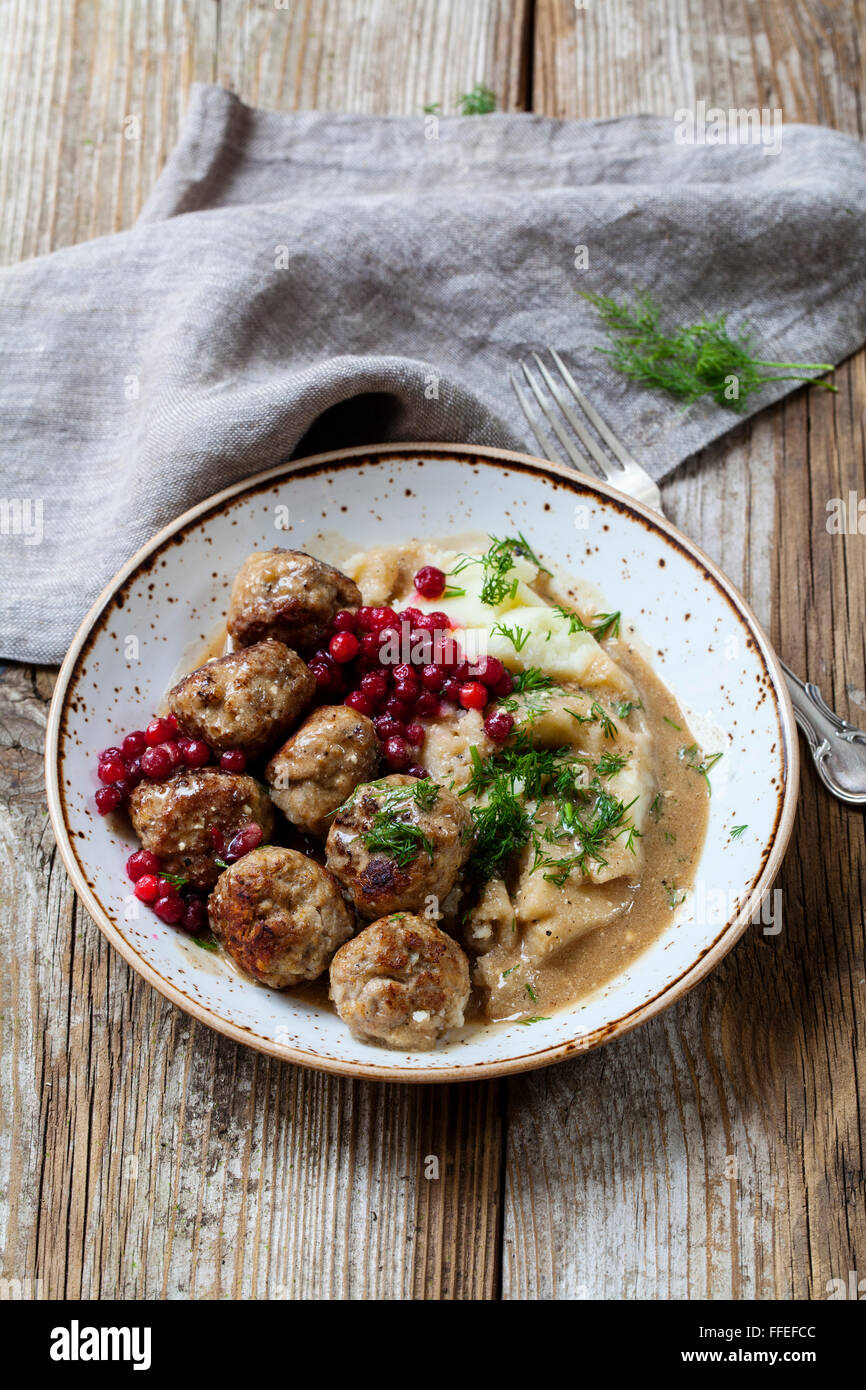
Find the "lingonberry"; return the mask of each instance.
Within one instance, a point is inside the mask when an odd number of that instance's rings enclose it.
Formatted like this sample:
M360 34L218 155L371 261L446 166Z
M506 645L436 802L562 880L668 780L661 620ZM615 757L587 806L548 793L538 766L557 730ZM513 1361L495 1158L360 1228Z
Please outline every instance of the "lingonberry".
M405 770L408 775L418 779L426 779L429 775L428 771L421 765L416 763L411 763Z
M418 747L424 742L425 734L425 729L420 723L414 722L407 727L406 734L406 741L413 747Z
M390 737L404 737L406 730L405 723L389 714L384 714L374 718L374 725L378 737L384 744Z
M154 912L165 924L176 925L183 920L185 910L185 903L175 891L157 898L153 905Z
M135 897L144 902L154 902L160 894L160 879L156 873L151 872L143 875L135 881L134 893Z
M503 743L511 733L514 723L514 718L512 714L502 709L498 709L488 716L484 723L484 729L489 738L496 743Z
M357 623L356 615L347 610L339 610L335 615L333 621L333 628L335 632L355 632Z
M440 702L438 697L430 691L422 689L415 701L414 708L414 714L420 718L432 718L438 716L440 712Z
M144 774L141 765L141 758L133 758L126 761L126 775L123 780L125 785L130 788L138 785L143 778Z
M355 711L368 717L372 715L374 711L374 702L372 698L362 690L355 690L346 695L344 703Z
M121 782L126 774L126 766L121 756L119 755L100 762L98 766L98 776L100 781L108 784Z
M442 689L447 675L441 666L432 663L424 665L420 672L420 679L423 686L429 691L437 693Z
M369 623L369 627L372 632L380 633L382 630L394 627L398 618L392 607L382 606L371 609Z
M501 677L491 688L491 693L498 698L505 698L511 693L514 683L511 673L505 668Z
M192 739L187 739L181 747L182 758L185 764L192 767L203 767L210 761L211 751L207 743L202 740Z
M141 756L141 768L147 778L156 779L164 777L170 772L172 765L171 756L164 745L149 746Z
M488 691L484 685L476 681L472 681L461 685L459 693L459 702L465 709L483 709L489 698Z
M358 630L363 632L370 631L370 619L373 609L368 606L361 606L356 612L355 617Z
M457 703L460 695L460 683L455 677L450 677L445 682L440 693L442 698Z
M122 753L125 758L134 758L139 757L147 745L144 731L140 730L135 730L126 735L122 742Z
M190 932L196 932L208 926L208 916L205 902L200 898L194 897L186 900L182 922L183 928Z
M426 598L434 599L441 596L446 586L446 575L442 570L432 565L421 567L414 577L414 582L417 592Z
M501 679L505 672L505 668L502 662L495 657L485 656L480 659L476 667L477 679L490 689L494 687Z
M401 770L408 766L410 759L409 748L405 739L399 736L392 736L386 740L384 747L384 755L388 765L397 770Z
M97 809L100 815L107 815L121 804L122 795L115 785L110 785L98 789L95 794L95 801Z
M255 849L261 844L263 837L263 829L258 823L252 822L242 827L231 840L225 852L225 858L227 862L231 863Z
M127 859L126 866L127 874L131 881L136 882L144 875L153 875L158 873L159 867L159 861L156 855L149 851L141 850L134 853Z
M388 679L386 674L382 669L366 672L362 677L360 683L360 689L373 701L383 700L388 694Z
M335 634L331 639L329 645L329 652L334 659L342 664L353 660L358 654L360 647L357 637L353 633L346 631L342 631Z
M117 759L122 759L123 755L122 749L117 747L112 746L101 750L98 755L98 762L105 762Z
M233 773L243 773L247 764L247 758L243 750L237 749L231 749L222 753L220 757L220 770Z
M145 731L145 739L148 746L153 747L163 743L171 739L175 731L175 726L166 718L157 718L149 723Z

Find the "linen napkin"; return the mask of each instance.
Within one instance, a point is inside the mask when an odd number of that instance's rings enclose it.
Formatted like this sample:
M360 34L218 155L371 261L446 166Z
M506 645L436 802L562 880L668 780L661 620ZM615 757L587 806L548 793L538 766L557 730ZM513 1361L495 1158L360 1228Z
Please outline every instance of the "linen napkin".
M628 382L594 349L605 341L595 313L579 291L629 294L636 285L650 290L676 325L727 310L732 327L750 326L764 358L838 362L866 339L866 149L851 138L814 126L786 126L777 154L758 144L679 145L670 119L638 117L575 123L527 115L383 117L258 112L217 86L196 86L180 138L138 222L131 229L0 271L0 654L11 659L58 662L89 604L119 566L155 531L197 500L300 452L389 440L461 441L538 451L509 386L509 373L529 351L551 344L562 352L595 405L656 479L737 422L737 416L706 400L689 407ZM758 409L797 385L782 382L750 400Z

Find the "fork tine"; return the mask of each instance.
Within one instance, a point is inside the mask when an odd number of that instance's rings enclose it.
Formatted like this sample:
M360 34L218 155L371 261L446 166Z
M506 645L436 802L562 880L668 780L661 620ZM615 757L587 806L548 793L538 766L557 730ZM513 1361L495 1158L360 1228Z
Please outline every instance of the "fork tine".
M551 355L571 392L579 405L601 438L606 442L613 453L625 467L635 466L635 461L613 433L578 386L567 367L555 349L549 348Z
M586 450L595 461L604 477L610 481L614 480L619 470L612 467L611 462L586 429L584 425L574 412L559 384L553 377L537 352L533 352L533 356L552 394Z
M528 400L512 371L510 375L511 384L520 405L540 448L542 455L555 463L560 463L562 459L551 439L541 428L537 423Z
M544 417L553 430L571 462L580 472L585 472L586 461L575 448L564 429L560 424L555 413L550 410L537 383L529 371L525 361L521 361L521 368Z

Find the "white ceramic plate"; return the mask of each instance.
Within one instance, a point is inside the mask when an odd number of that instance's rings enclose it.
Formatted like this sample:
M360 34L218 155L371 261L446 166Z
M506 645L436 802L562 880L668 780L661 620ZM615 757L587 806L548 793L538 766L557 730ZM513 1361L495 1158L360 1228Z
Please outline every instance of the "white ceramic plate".
M601 483L522 455L460 446L404 445L329 454L280 466L201 504L155 537L114 579L83 622L60 673L49 719L46 756L49 807L57 840L72 881L107 938L143 977L180 1007L228 1036L279 1057L326 1070L374 1078L425 1081L471 1079L541 1066L609 1040L661 1011L698 982L724 956L746 927L777 873L792 828L798 783L797 733L783 678L768 643L744 600L701 551L664 520ZM336 1016L307 1002L257 986L159 920L131 896L123 867L134 837L94 811L95 752L142 722L159 704L184 654L200 649L224 616L233 576L251 550L280 544L327 556L336 532L357 548L472 530L504 535L520 530L561 568L599 584L609 605L633 623L706 750L726 753L713 770L709 828L695 888L658 940L620 976L582 1003L543 1022L471 1029L430 1053L391 1053L357 1042ZM730 829L745 822L748 829L732 840Z

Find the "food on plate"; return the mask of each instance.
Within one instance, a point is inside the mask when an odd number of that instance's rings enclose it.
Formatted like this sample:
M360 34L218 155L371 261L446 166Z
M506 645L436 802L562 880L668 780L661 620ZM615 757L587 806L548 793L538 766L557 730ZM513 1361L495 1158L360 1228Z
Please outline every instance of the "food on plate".
M360 605L361 596L354 582L334 567L303 552L277 548L271 551L255 551L242 566L233 585L228 614L227 629L239 646L248 646L273 637L304 655L316 648L327 634L334 617L339 610Z
M292 824L310 835L324 837L329 830L333 814L360 783L369 781L377 770L380 748L373 723L368 717L345 705L325 705L314 710L270 759L264 772L272 800Z
M129 799L130 819L143 848L158 857L162 874L170 873L197 888L209 888L216 882L224 866L223 856L240 832L247 831L246 844L258 837L257 844L270 836L273 825L273 810L266 790L254 779L247 775L202 768L178 770L163 781L143 780L131 793Z
M235 962L262 984L282 990L319 977L327 967L336 949L351 936L355 925L337 884L329 871L296 850L268 845L244 855L221 874L207 904L213 932Z
M316 691L315 678L300 657L281 642L268 639L210 661L182 679L169 693L168 704L185 736L204 741L216 753L239 749L248 757L254 757L287 732L311 701Z
M419 911L432 898L437 904L449 894L471 850L472 820L467 806L452 792L430 780L397 774L357 787L347 802L335 813L327 841L327 865L349 894L359 915L370 920L397 911Z
M450 1042L452 1030L499 1020L530 1026L588 995L624 970L670 923L692 885L708 820L709 773L722 753L704 754L674 699L654 673L634 634L587 580L561 572L520 534L449 543L424 540L363 550L343 561L345 571L295 550L256 551L243 565L232 589L227 631L239 649L201 665L172 688L168 710L99 754L97 808L103 815L126 807L142 846L127 862L134 894L163 920L226 952L260 983L287 990L330 971L331 997L340 1016L366 1044L417 1049ZM215 939L207 942L208 908Z
M448 1029L461 1027L471 990L467 957L457 942L425 917L407 913L394 913L370 924L337 951L330 968L330 994L339 1015L358 1039L391 1048L428 1051Z

